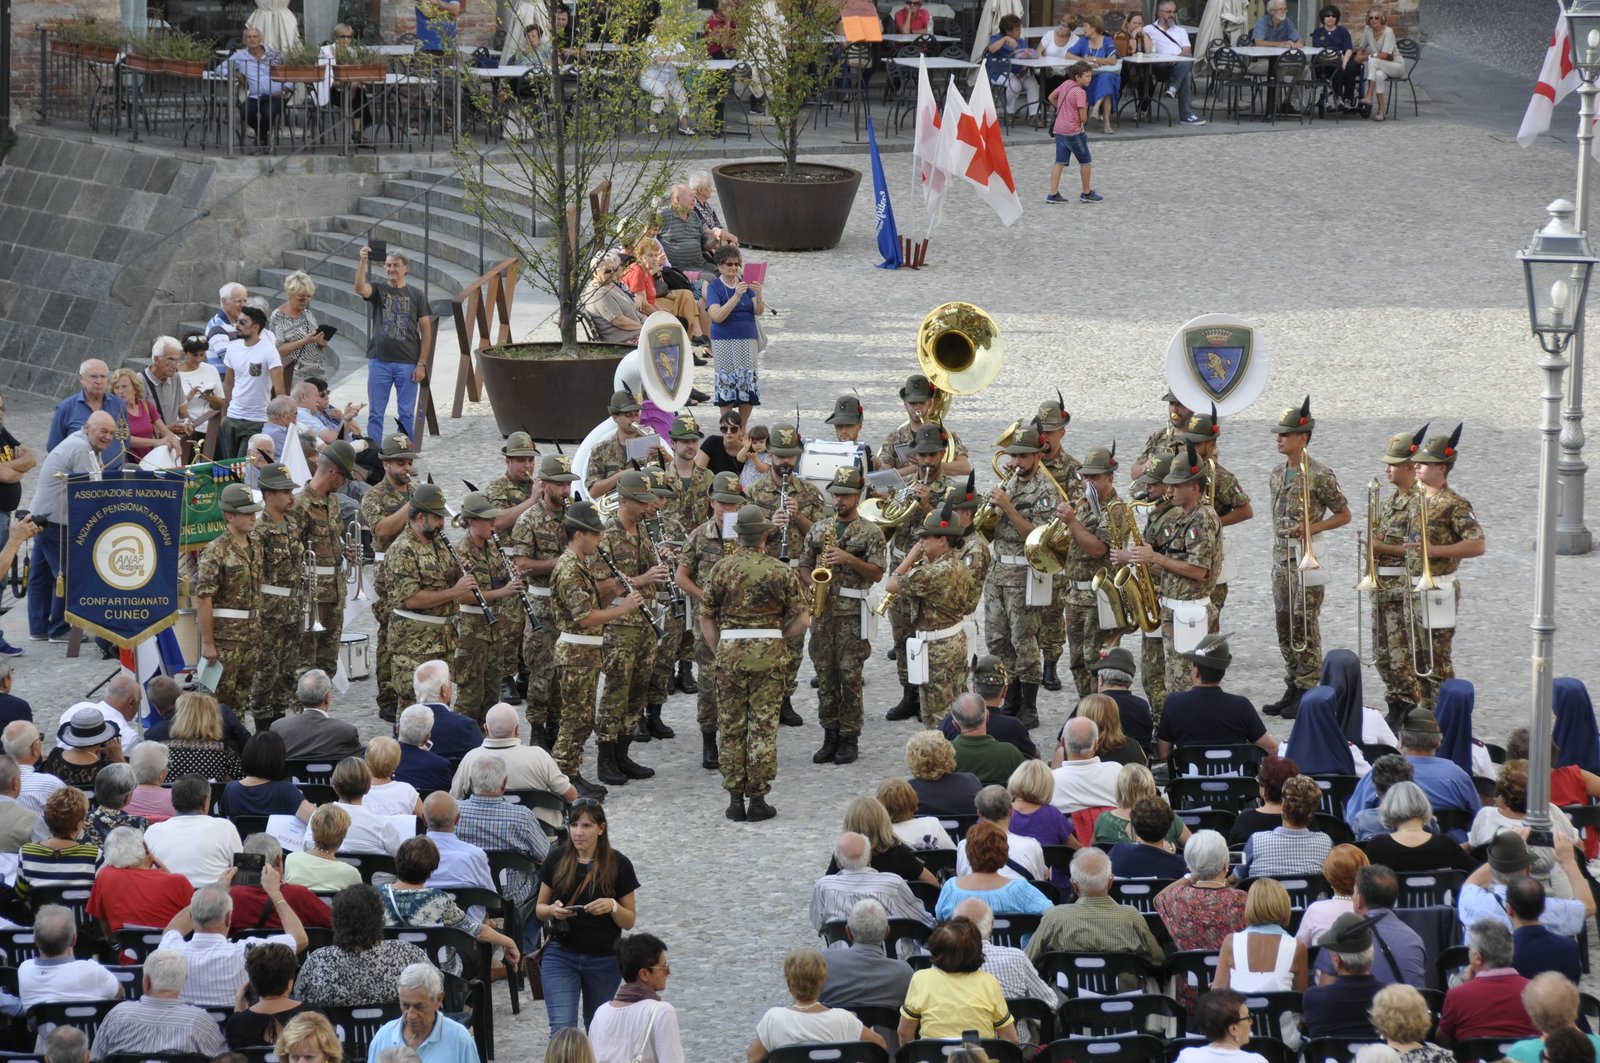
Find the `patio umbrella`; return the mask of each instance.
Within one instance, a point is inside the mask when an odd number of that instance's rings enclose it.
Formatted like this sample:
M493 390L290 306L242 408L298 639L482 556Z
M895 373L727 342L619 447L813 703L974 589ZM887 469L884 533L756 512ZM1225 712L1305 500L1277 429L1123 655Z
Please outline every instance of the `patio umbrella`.
M265 47L281 54L297 43L300 39L298 19L290 10L290 0L256 0L256 7L247 20L246 27L260 29Z
M977 24L970 60L975 63L979 61L989 42L990 37L997 31L1001 18L1008 14L1014 14L1026 22L1028 14L1021 0L986 0Z
M1248 22L1248 11L1247 0L1208 0L1193 45L1193 55L1202 61L1211 40L1220 39L1231 45L1235 42L1238 33L1242 32Z

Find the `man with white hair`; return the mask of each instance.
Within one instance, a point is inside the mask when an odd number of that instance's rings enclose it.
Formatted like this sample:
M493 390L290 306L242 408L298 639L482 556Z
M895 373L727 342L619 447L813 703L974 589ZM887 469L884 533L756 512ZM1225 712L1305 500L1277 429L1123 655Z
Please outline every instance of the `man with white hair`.
M38 811L22 804L18 799L21 786L21 775L16 761L8 755L0 755L0 852L14 852L31 839L33 829L39 817Z
M543 790L569 803L581 796L600 796L593 794L582 795L566 775L562 773L546 749L536 745L523 745L520 736L522 720L516 710L507 703L500 702L490 708L485 716L484 727L486 736L481 746L468 751L457 767L450 788L451 795L460 799L477 790L471 775L476 761L491 754L501 761L505 774L504 788L511 790ZM558 809L543 809L539 817L554 827L562 826L561 813Z
M998 873L1005 877L1025 880L1043 880L1050 875L1040 843L1034 838L1010 832L1009 824L1012 808L1012 797L1004 785L989 785L980 790L974 800L975 811L981 819L989 821L1006 833L1009 857ZM957 846L957 875L962 876L973 873L967 857L966 842L964 838Z
M457 832L461 816L458 802L445 791L437 791L428 795L423 804L423 817L426 827L426 837L435 844L439 857L438 865L426 884L442 888L461 886L498 891L484 848L461 838ZM476 907L468 913L473 918L481 921L484 913L481 908Z
M959 694L951 706L949 714L960 732L951 742L956 758L956 771L974 774L986 785L1004 785L1014 770L1027 758L1016 746L999 741L987 732L989 712L981 696L971 691Z
M464 1026L440 1013L443 1001L443 980L438 968L426 963L417 963L404 968L397 980L401 1017L390 1021L378 1030L369 1046L368 1058L376 1060L384 1051L399 1047L414 1049L423 1063L481 1063L472 1033Z
M214 1056L227 1050L218 1023L206 1012L180 1000L188 977L188 960L182 952L163 947L152 952L144 961L142 993L139 999L118 1003L99 1024L89 1057L97 1063L111 1054L126 1053Z
M62 575L61 556L65 537L66 503L66 478L72 475L100 479L103 471L102 456L114 453L120 461L123 446L115 440L119 422L105 409L90 414L81 427L53 446L41 466L30 508L30 521L41 530L34 538L28 593L29 636L32 640L66 642L69 630L65 620L65 597L56 593L57 578ZM122 401L107 394L106 404Z
M80 391L62 400L55 408L47 437L46 450L52 451L65 440L85 426L93 413L105 411L121 430L116 441L104 454L105 472L120 469L126 446L127 407L122 399L109 391L110 373L107 363L97 358L83 360L79 368Z
M87 915L99 921L109 938L126 925L162 926L190 903L195 889L188 878L157 866L140 830L132 826L115 828L107 835L103 851L104 862L97 873L86 906Z
M1007 1000L1027 998L1037 999L1054 1009L1061 1003L1056 991L1043 980L1023 949L995 944L990 940L994 926L994 914L989 905L980 898L970 897L956 904L954 915L968 918L978 929L983 941L983 970L994 976L1001 986L1003 995Z
M830 1007L845 1008L860 1006L898 1008L903 1003L913 971L905 961L885 954L884 944L889 932L888 919L882 904L870 898L865 898L852 905L846 924L847 948L832 948L827 951L827 974L817 1000Z
M1078 899L1074 903L1058 905L1046 912L1025 950L1027 957L1036 964L1046 952L1118 952L1142 955L1157 966L1165 964L1165 954L1139 911L1115 901L1109 897L1113 876L1108 855L1097 848L1083 848L1075 853L1070 865L1070 878Z
M183 438L192 437L193 431L187 416L186 396L179 377L183 355L181 342L174 337L164 335L157 338L152 345L150 363L140 374L146 397L156 405L158 414L171 432Z
M481 745L485 732L474 719L449 708L457 692L447 661L436 659L425 661L414 669L412 685L416 703L433 709L433 750L444 758L452 760L464 757L468 751Z
M0 732L0 741L6 753L15 763L21 778L18 800L21 804L37 813L42 812L44 804L52 794L66 785L58 776L37 770L37 765L43 757L41 736L36 726L28 721L15 721Z
M430 739L434 725L434 711L427 705L415 704L406 708L400 715L396 728L401 750L400 762L394 773L395 781L408 783L419 791L448 790L451 782L451 771L449 761L430 749Z
M207 349L207 360L221 373L223 355L227 347L238 335L238 325L239 317L250 295L245 286L237 282L229 282L222 285L218 292L219 310L207 323L204 333Z
M272 439L276 448L275 454L285 455L287 443L291 438L299 446L299 434L296 428L296 404L289 396L279 394L269 400L266 405L266 418L263 432Z
M78 935L75 918L71 910L60 905L49 904L39 907L32 929L39 956L24 962L17 971L20 998L25 1009L36 1004L88 1000L120 1000L123 995L120 982L98 961L74 959L73 950Z
M1081 810L1116 807L1116 780L1121 768L1119 763L1102 761L1094 752L1100 735L1094 721L1086 717L1075 717L1067 722L1063 732L1065 761L1053 771L1055 779L1055 791L1052 803L1068 816Z
M228 935L231 928L233 905L228 886L233 874L224 876L224 880L196 891L190 906L177 913L167 924L159 947L183 954L188 962L188 978L181 999L201 1007L232 1007L236 1001L238 990L247 980L243 960L249 949L266 944L283 944L298 953L306 949L307 941L303 925L281 893L281 874L269 865L261 872L261 884L271 899L287 933L268 937L229 941Z
M487 851L507 851L521 853L542 862L550 850L549 841L535 814L517 801L506 799L507 770L505 762L497 752L479 755L472 761L470 780L472 795L459 805L460 816L456 831L461 840ZM534 882L522 871L508 871L508 895L515 901L520 902L532 896Z
M320 758L339 759L360 754L363 748L356 727L347 721L330 718L333 684L324 670L314 668L303 674L297 684L296 697L300 712L272 722L271 730L283 737L287 758L292 760Z
M138 681L132 676L125 673L120 673L109 682L105 698L93 705L105 720L118 727L122 751L126 756L142 739L138 718L143 699L143 691Z
M59 1025L44 1038L44 1058L47 1063L89 1063L89 1043L87 1035L83 1031L71 1026Z
M839 837L835 850L838 872L822 876L815 882L810 909L811 925L819 930L828 922L845 922L857 900L873 899L881 904L888 917L914 919L928 926L933 925L933 918L899 875L875 870L870 866L871 852L870 841L863 835L849 831Z
M292 395L295 406L295 422L300 431L313 435L321 446L340 438L341 428L337 423L331 424L320 415L321 397L317 384L308 379L303 379L294 385ZM360 404L349 404L358 410ZM350 410L352 417L355 410Z

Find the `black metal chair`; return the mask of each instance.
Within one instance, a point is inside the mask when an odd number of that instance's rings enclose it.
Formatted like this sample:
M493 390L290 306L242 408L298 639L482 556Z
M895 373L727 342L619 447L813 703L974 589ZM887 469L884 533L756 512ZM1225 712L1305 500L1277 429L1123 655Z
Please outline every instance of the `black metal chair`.
M1298 99L1300 92L1300 83L1308 64L1305 51L1292 48L1285 51L1269 74L1269 122L1274 125L1278 117L1293 115L1300 124L1304 124L1304 108ZM1273 101L1270 97L1275 95L1277 99Z
M1167 1056L1161 1039L1147 1035L1129 1036L1104 1038L1086 1037L1072 1037L1055 1040L1044 1046L1034 1063L1163 1063Z
M1401 38L1396 43L1396 48L1407 71L1401 76L1391 76L1387 78L1388 85L1404 84L1409 88L1413 99L1414 117L1420 114L1414 79L1415 68L1420 64L1422 48L1420 42L1410 38ZM1387 94L1386 104L1388 113L1397 117L1397 95L1392 89Z
M1171 778L1225 776L1241 776L1254 777L1265 758L1265 750L1254 744L1183 745L1174 750L1169 759Z

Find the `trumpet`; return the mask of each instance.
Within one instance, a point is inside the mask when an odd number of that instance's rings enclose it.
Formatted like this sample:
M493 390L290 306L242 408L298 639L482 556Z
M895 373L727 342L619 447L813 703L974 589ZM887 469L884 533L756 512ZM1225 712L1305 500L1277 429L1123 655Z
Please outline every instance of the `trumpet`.
M1022 424L1021 420L1017 419L996 439L993 445L997 448L1003 448L1011 445ZM1042 459L1037 468L1057 492L1062 501L1070 502L1070 498L1065 488L1058 482ZM999 464L999 449L991 459L991 466L997 478L1004 479L1005 475L1001 470Z
M1376 576L1377 558L1375 549L1378 522L1377 511L1381 503L1381 484L1374 476L1367 485L1367 520L1364 544L1358 535L1357 548L1358 559L1357 566L1359 579L1356 585L1357 647L1358 660L1364 664L1375 663L1364 655L1364 646L1367 626L1362 617L1362 596L1373 594L1379 587Z
M897 528L919 509L915 487L928 483L928 475L932 470L930 466L920 466L918 470L918 480L904 487L886 499L866 499L860 504L859 511L862 517L884 529Z
M1323 568L1313 551L1312 540L1312 505L1308 454L1302 450L1298 465L1301 500L1301 535L1303 543L1303 553L1297 565L1292 561L1292 551L1284 563L1289 566L1290 595L1295 595L1294 586L1298 584L1298 610L1295 602L1291 600L1289 612L1289 640L1291 649L1297 652L1306 650L1310 645L1308 592L1302 573ZM1295 619L1297 611L1300 618L1297 639Z
M340 551L345 560L347 581L355 583L356 589L353 600L363 600L367 597L364 590L364 568L366 563L368 550L366 537L368 533L358 518L353 518L341 526L340 535ZM353 551L349 548L352 541L355 545Z
M491 625L497 623L498 617L488 602L481 588L474 584L473 591L477 606L481 610L486 622ZM466 573L471 574L472 570L470 564L463 559L455 547L441 529L438 537L445 547L455 565Z
M633 593L636 589L630 578L617 566L611 554L602 547L596 546L596 552L616 579L618 579L627 592ZM664 636L665 631L647 602L641 602L639 608L658 641Z
M822 563L822 558L836 546L837 538L836 534L837 522L831 522L818 555L818 563L813 569L811 574L813 589L811 612L814 617L822 614L826 604L828 590L833 578L832 570Z
M508 580L514 582L520 578L510 554L495 531L491 531L490 539L504 567ZM543 627L534 610L535 600L528 585L524 583L520 595L527 619L528 631L538 631Z
M302 590L303 594L301 630L302 634L320 634L327 631L320 618L320 604L317 599L319 590L315 555L308 545L303 554L302 571Z
M1435 667L1432 632L1428 625L1428 592L1436 590L1438 585L1432 575L1428 536L1429 508L1427 492L1418 485L1416 492L1418 496L1422 574L1415 582L1412 593L1407 593L1408 611L1408 626L1411 639L1411 653L1414 674L1420 678L1432 677ZM1427 644L1426 668L1422 668L1422 654L1418 648L1419 642Z

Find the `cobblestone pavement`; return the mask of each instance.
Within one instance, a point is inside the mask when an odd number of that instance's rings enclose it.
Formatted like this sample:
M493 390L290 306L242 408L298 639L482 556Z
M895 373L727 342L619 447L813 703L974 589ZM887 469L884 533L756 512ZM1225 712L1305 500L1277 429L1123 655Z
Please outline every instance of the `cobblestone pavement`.
M1271 383L1253 408L1227 421L1221 454L1264 510L1274 449L1266 425L1309 391L1319 428L1311 451L1334 468L1363 521L1364 490L1388 434L1431 420L1438 430L1466 421L1455 485L1473 503L1488 535L1488 556L1466 563L1457 670L1478 685L1477 733L1496 738L1522 721L1528 706L1538 380L1515 252L1544 218L1544 204L1572 192L1571 156L1550 143L1523 152L1496 130L1430 108L1422 118L1209 136L1192 144L1104 136L1094 139L1100 205L1044 206L1051 147L1030 135L1010 153L1027 214L1008 231L968 192L953 193L922 273L876 271L869 182L864 184L842 246L824 255L749 254L770 261L771 344L762 367L763 419L789 419L798 402L804 432L819 435L835 394L854 386L868 409L867 437L878 439L902 419L894 391L915 366L914 332L925 311L950 298L975 302L997 318L1008 344L1005 371L985 393L956 401L949 423L971 444L986 484L990 440L1059 385L1074 416L1065 441L1072 452L1114 441L1127 464L1162 417L1162 365L1169 336L1189 316L1233 311L1254 323L1271 355ZM678 1006L689 1059L740 1059L762 1009L784 1000L780 965L786 949L816 942L806 916L811 883L825 866L845 802L904 769L902 746L916 725L884 723L882 711L898 694L882 637L867 668L868 722L859 763L845 768L814 768L815 698L803 682L796 703L808 726L782 730L775 821L759 826L729 825L717 776L699 768L691 698L674 696L665 713L680 737L635 748L657 778L615 789L608 803L613 841L639 868L639 924L668 942L675 971L666 996ZM1223 616L1237 659L1228 685L1260 702L1279 692L1281 669L1271 635L1265 520L1236 530L1244 568ZM18 661L17 691L46 723L109 671L111 663L63 660L61 648L27 642L20 612L2 625L29 652ZM1557 674L1596 675L1597 559L1561 558ZM457 503L463 474L478 480L498 470L500 440L485 404L426 440L424 462ZM1322 621L1327 648L1355 642L1354 527L1331 534L1326 559L1336 573ZM547 1036L542 1006L510 1017L499 989L500 1060L539 1059ZM921 234L906 155L885 159L903 232ZM42 441L49 410L15 399L9 425L24 441ZM336 708L376 734L371 680L355 684ZM1041 738L1060 725L1068 700L1045 694ZM452 394L453 359L440 358L439 395ZM364 398L359 379L339 384L340 399Z

